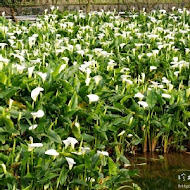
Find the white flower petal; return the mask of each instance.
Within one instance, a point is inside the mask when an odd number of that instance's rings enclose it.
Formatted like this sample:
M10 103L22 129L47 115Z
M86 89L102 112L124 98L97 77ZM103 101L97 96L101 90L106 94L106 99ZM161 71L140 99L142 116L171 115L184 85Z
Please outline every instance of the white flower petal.
M33 144L28 144L28 146L32 148L43 147L43 144L41 143L31 143Z
M40 118L44 116L44 114L43 110L38 110L37 112L33 112L31 113L35 119L36 117L39 118Z
M139 92L137 93L136 93L134 97L137 98L135 97L140 98L144 98L144 95Z
M48 155L54 156L58 156L60 154L54 149L50 149L46 151L45 154Z
M162 97L169 99L171 98L171 95L167 94L162 94Z
M142 106L143 106L143 108L149 107L148 106L148 104L144 101L138 101L138 104Z
M67 161L68 163L70 171L75 163L76 164L76 162L74 160L74 159L67 157L66 158Z
M88 97L90 102L95 102L99 100L99 96L98 96L94 94L91 94L86 96Z
M32 97L33 101L36 101L37 97L41 91L44 91L44 89L40 87L36 87L36 88L32 90L31 95L31 99Z
M109 156L109 153L106 151L97 151L97 153L98 155Z
M34 130L36 127L37 129L37 126L39 125L35 124L31 126L30 125L29 130Z

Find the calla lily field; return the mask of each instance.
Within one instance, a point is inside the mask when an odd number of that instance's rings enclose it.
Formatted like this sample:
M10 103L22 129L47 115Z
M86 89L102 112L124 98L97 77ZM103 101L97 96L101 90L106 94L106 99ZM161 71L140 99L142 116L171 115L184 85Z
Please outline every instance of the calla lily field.
M53 6L49 15L47 11L34 22L22 21L17 23L0 16L0 185L1 189L45 190L64 189L142 189L130 178L138 174L138 170L133 170L128 167L130 163L126 156L138 152L152 152L159 151L165 153L172 151L188 151L190 147L190 46L190 15L188 10L173 8L170 13L163 10L154 10L148 13L144 10L137 12L135 10L126 12L121 15L116 12L91 12L87 14L82 12L61 12Z

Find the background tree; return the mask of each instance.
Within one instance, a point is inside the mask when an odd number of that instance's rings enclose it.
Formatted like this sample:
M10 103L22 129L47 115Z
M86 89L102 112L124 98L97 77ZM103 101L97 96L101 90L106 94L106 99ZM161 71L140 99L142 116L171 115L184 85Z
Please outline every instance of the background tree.
M13 20L16 22L17 22L17 19L15 17L15 12L17 11L15 11L17 7L22 1L23 0L1 0L2 2L1 1L2 6L10 8L10 12Z
M91 0L88 0L87 8L86 12L89 13L90 12Z

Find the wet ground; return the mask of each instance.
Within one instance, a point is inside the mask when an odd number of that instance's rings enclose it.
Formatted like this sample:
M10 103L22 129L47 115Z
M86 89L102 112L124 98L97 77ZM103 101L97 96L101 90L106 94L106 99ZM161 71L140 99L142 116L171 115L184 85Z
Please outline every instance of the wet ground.
M184 153L169 153L164 155L162 154L150 153L142 154L143 153L128 157L130 161L132 166L129 168L134 169L139 169L139 174L138 172L139 177L134 177L133 179L135 183L139 185L142 189L143 190L173 190L186 189L190 189L190 154Z

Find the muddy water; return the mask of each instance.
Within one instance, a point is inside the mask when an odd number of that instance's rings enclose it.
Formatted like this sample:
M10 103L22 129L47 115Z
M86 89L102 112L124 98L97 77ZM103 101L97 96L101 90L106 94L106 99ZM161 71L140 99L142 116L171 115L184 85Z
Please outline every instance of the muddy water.
M134 177L133 179L135 183L139 185L142 189L143 190L173 190L186 189L190 189L190 154L184 153L169 153L164 155L159 154L155 154L148 153L144 154L137 154L133 156L128 157L131 163L131 169L138 169L139 171L138 176Z

